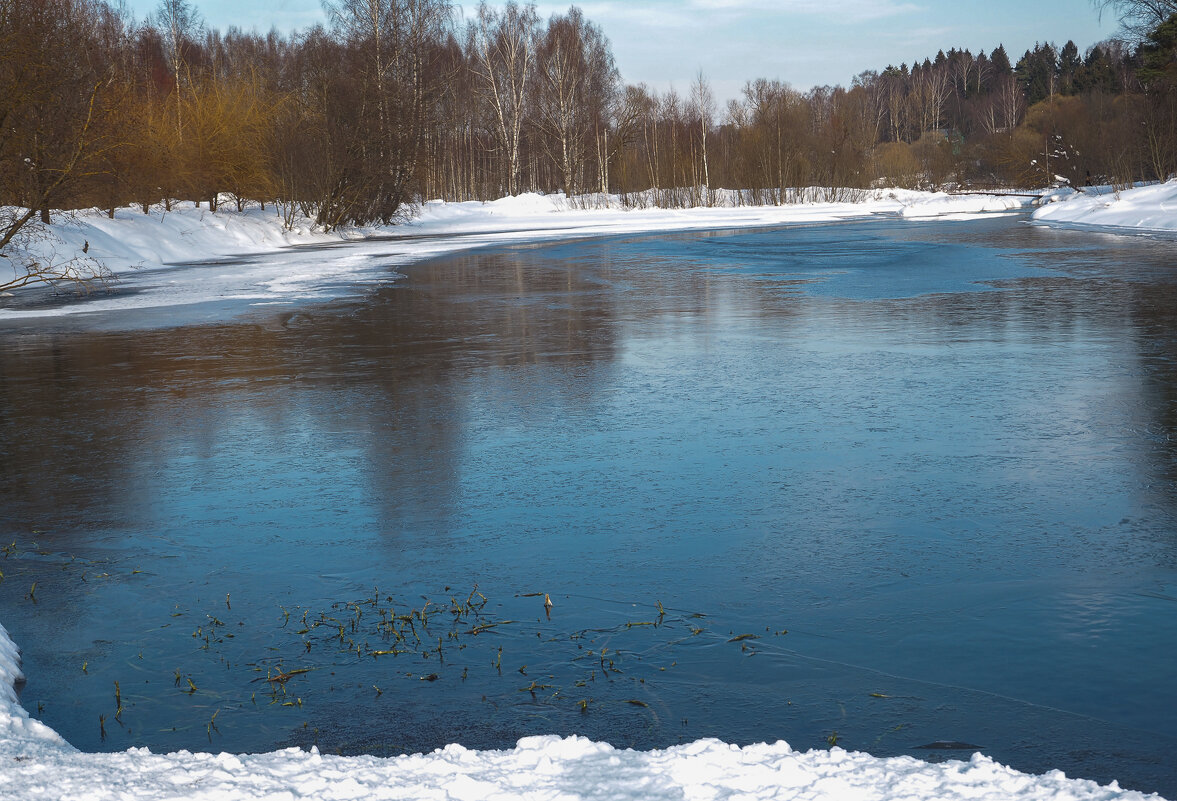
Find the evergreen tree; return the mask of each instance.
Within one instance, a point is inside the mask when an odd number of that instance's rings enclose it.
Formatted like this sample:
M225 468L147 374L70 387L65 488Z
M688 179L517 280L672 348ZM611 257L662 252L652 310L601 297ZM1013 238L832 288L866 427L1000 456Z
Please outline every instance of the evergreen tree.
M1103 47L1096 45L1089 50L1082 67L1077 73L1076 87L1079 92L1086 93L1096 92L1115 93L1117 84L1116 71L1109 52Z
M1177 12L1163 23L1151 31L1139 50L1140 66L1136 74L1143 85L1151 90L1173 91L1177 86Z
M1077 73L1082 66L1082 61L1077 47L1072 40L1068 40L1059 53L1059 91L1063 94L1073 94L1075 90L1074 86Z
M1033 51L1026 51L1016 66L1015 73L1025 92L1027 104L1033 105L1045 99L1053 97L1056 91L1057 71L1057 58L1053 46L1048 45L1036 45Z
M995 77L1002 77L1013 73L1013 69L1009 57L1003 45L999 44L997 48L993 50L989 58L992 65Z

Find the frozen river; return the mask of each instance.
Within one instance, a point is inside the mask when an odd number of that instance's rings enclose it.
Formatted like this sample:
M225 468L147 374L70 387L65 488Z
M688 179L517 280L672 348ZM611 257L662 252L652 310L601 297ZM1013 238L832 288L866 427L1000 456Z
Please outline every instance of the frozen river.
M83 750L262 750L315 743L325 752L388 754L443 746L508 747L524 734L574 734L645 749L712 736L736 743L783 739L800 749L836 744L876 754L965 759L976 749L1027 772L1052 770L1177 797L1177 242L1040 228L1009 216L963 223L876 220L778 229L647 235L488 248L399 268L405 277L350 300L269 308L227 303L201 309L209 322L132 311L0 326L0 620L24 650L24 706Z

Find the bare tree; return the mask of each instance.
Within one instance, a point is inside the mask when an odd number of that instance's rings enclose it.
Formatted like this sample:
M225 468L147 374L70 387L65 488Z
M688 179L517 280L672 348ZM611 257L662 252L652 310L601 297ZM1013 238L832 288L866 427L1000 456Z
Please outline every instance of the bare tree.
M181 89L182 83L188 80L187 51L192 47L203 31L203 21L194 6L186 0L162 0L150 22L161 38L174 82L177 138L183 139L183 125Z
M963 98L970 90L970 85L973 81L973 76L977 71L977 62L970 51L966 50L959 53L950 66L955 91L957 95Z
M519 192L520 144L526 112L525 104L534 66L538 17L534 4L520 5L509 1L501 11L490 7L485 1L478 6L477 19L471 22L468 31L468 47L472 68L478 79L494 120L493 128L500 147L505 155L505 189L510 196Z
M91 34L97 26L98 8L88 0L46 0L34 3L0 0L0 151L0 270L0 291L30 284L99 278L100 267L75 259L73 254L52 255L34 244L44 238L42 226L50 223L50 209L76 192L93 175L93 161L103 145L98 133L98 118L102 111L100 94L107 77L101 51Z
M691 87L690 106L690 112L695 116L699 126L702 169L702 185L710 198L711 191L710 173L708 158L708 132L713 123L716 107L714 95L710 84L701 69Z
M1101 13L1106 10L1116 13L1125 30L1138 39L1143 39L1148 33L1177 12L1177 0L1091 0Z
M339 0L326 6L335 30L346 46L344 53L351 61L334 74L339 96L327 99L347 122L335 126L337 144L341 150L338 177L330 200L319 211L320 224L390 222L409 199L423 150L429 107L439 92L445 76L430 66L431 55L449 27L450 9L446 0ZM352 107L346 109L339 104L345 96Z
M951 89L949 67L945 64L922 70L919 83L922 84L922 97L925 110L923 116L924 123L922 133L940 129L944 118L944 107L948 99Z
M587 158L587 139L604 125L607 107L616 91L617 73L607 40L600 29L588 22L578 8L572 7L566 16L553 16L537 50L536 104L538 123L544 134L545 150L560 173L565 194L570 197L577 192L580 169ZM608 158L602 154L599 158L603 170Z
M0 267L0 295L15 289L37 284L54 286L73 285L84 290L100 285L113 278L111 271L97 260L74 252L57 253L52 244L52 238L42 223L22 214L22 209L5 206L0 208Z
M1026 110L1026 99L1014 76L1005 76L1000 82L996 95L999 108L999 118L1002 131L1011 132L1019 125Z
M907 126L907 112L906 91L907 77L906 72L890 65L879 77L881 85L881 95L888 123L888 127L891 140L898 142L904 140Z
M778 205L788 202L787 188L794 179L798 161L801 95L783 82L758 79L746 84L743 91L749 114L748 123L752 129L748 142L753 147L753 157L757 174L752 177L752 188L769 190L765 196L768 201Z
M1024 93L1013 75L1005 75L998 79L997 84L993 92L986 97L976 110L977 121L983 131L990 135L1001 133L1012 134L1020 123L1026 111L1026 102Z

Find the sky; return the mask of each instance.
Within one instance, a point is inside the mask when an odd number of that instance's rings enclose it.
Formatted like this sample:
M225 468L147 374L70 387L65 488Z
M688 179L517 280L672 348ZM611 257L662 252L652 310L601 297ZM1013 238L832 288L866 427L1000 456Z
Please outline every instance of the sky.
M828 84L848 85L862 71L934 56L939 49L960 48L988 51L1003 42L1013 61L1038 41L1075 41L1081 51L1117 32L1117 21L1107 13L1102 20L1090 0L587 0L578 4L587 18L600 26L611 41L618 68L627 83L644 83L660 91L672 86L684 93L701 70L720 99L735 98L746 81L756 78L780 79L801 90ZM291 31L325 19L319 0L196 0L195 5L209 27ZM158 0L128 0L128 7L141 19L158 5ZM568 3L536 2L542 18L567 11ZM474 16L476 2L459 5L459 15Z

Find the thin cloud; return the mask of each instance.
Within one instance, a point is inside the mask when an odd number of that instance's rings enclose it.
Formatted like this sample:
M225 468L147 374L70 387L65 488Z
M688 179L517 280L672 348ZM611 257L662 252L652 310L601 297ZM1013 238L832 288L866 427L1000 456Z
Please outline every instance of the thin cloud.
M867 21L913 13L922 11L916 3L899 0L690 0L689 7L706 11L721 11L738 14L817 15L847 23Z
M918 12L922 9L915 3L904 0L690 0L686 3L676 2L653 2L639 3L599 0L576 4L587 17L607 28L613 25L630 25L646 27L655 30L670 28L702 28L754 15L767 19L800 16L820 17L839 24L853 24ZM536 7L542 18L557 13L566 13L569 2L539 2Z
M562 14L567 12L570 5L576 5L583 13L586 18L602 26L609 36L609 28L615 25L632 25L655 30L668 27L677 28L691 27L699 23L698 15L683 11L683 7L672 4L611 2L607 0L603 2L576 3L562 2L537 3L537 10L543 19L555 14Z

